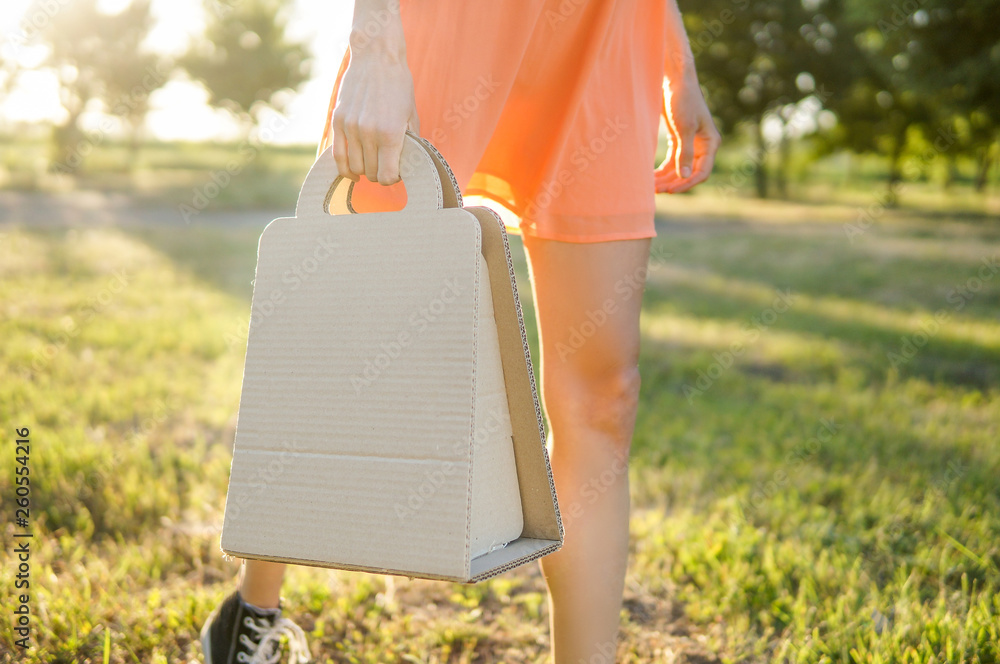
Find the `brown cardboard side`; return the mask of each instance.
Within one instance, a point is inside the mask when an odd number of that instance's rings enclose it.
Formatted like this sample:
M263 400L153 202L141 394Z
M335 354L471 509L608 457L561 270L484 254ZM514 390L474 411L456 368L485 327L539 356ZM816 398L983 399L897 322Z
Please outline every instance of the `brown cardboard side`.
M430 141L422 137L412 135L426 150L433 162L440 180L443 185L442 189L443 197L443 207L449 208L453 207L462 208L463 204L460 188L454 173L441 154Z
M511 414L514 446L524 517L523 538L563 541L564 532L544 436L541 414L519 300L516 296L516 281L505 230L502 222L495 212L485 207L466 207L479 220L482 231L482 251L488 265L508 399Z

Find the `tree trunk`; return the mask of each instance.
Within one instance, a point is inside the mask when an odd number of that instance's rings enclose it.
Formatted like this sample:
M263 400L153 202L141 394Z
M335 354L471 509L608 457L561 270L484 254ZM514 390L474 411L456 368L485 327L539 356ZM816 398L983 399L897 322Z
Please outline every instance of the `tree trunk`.
M755 173L755 178L756 194L759 199L766 199L768 195L768 175L766 167L766 162L767 152L763 132L763 112L758 115L756 123L756 135L758 152Z
M978 193L984 193L985 189L991 167L994 160L994 146L991 144L984 149L978 165L976 181L975 182L975 191Z
M943 184L943 190L946 192L950 190L957 180L958 178L957 157L950 152L946 158L947 162L947 170L946 177Z
M74 175L78 173L85 157L89 150L89 144L85 144L85 137L76 124L81 113L77 113L69 118L68 122L63 125L53 127L49 171Z
M900 167L900 162L904 147L905 127L904 130L898 134L890 157L890 170L887 188L888 188L886 199L887 206L894 207L898 204L898 196L897 192L902 182L902 175Z
M84 160L93 147L86 138L78 123L88 101L91 97L89 83L85 80L77 80L72 87L61 86L60 91L60 100L70 116L63 125L53 127L48 170L52 172L58 172L75 175L80 171Z
M790 156L790 142L787 135L786 127L783 123L782 129L782 133L779 145L779 162L776 177L779 197L786 200L788 196L788 188L787 184L788 178L788 164Z
M140 141L140 136L142 124L141 117L139 120L131 123L129 136L128 159L127 171L131 173L135 171L139 159Z

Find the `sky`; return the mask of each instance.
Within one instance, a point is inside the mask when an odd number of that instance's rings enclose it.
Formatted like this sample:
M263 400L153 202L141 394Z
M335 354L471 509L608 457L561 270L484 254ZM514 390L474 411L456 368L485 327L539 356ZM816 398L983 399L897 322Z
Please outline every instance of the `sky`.
M288 27L289 38L308 43L313 56L311 79L299 89L287 108L287 126L275 135L273 143L317 144L322 132L333 84L347 40L354 3L350 0L288 0L292 7ZM223 140L240 138L239 131L227 112L210 108L206 103L208 93L199 85L177 76L150 96L151 110L145 121L149 136L163 140ZM18 87L5 97L0 96L0 129L11 129L13 122L62 122L67 114L59 103L56 81L53 73L39 70L24 74ZM198 34L205 24L201 0L152 0L152 11L157 22L147 41L148 49L169 54L179 54L185 51L191 37ZM21 27L31 0L0 0L0 52L7 57L16 56L25 66L33 66L45 55L44 49L20 46ZM95 110L81 117L82 127L94 131L105 117ZM100 9L113 13L128 4L128 0L102 0ZM49 6L60 7L73 0L54 0Z

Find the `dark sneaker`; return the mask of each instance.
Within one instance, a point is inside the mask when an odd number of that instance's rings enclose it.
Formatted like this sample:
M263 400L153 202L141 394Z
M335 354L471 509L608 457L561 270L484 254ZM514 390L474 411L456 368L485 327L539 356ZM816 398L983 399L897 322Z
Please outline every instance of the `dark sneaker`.
M292 621L281 617L281 609L260 609L248 604L234 591L210 615L201 631L201 640L206 664L276 664L281 658L281 636L287 636L291 664L306 664L309 660L309 651L303 630Z

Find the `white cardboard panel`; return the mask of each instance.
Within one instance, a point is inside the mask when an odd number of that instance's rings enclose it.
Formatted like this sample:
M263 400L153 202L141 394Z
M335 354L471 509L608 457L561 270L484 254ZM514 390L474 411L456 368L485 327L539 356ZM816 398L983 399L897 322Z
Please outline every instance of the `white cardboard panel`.
M231 481L236 488L260 464L253 452L273 450L285 470L260 494L269 496L284 518L256 505L262 520L249 526L263 547L289 537L289 531L314 533L297 547L301 556L312 557L325 551L331 562L357 560L404 570L416 550L462 550L467 546L465 526L470 467L468 438L472 429L473 356L477 289L479 228L456 220L465 213L450 209L443 219L426 221L443 232L409 235L410 251L382 249L386 236L400 236L394 219L369 215L273 223L263 232L255 290L269 295L274 307L251 325ZM321 261L309 262L317 246L330 246L334 223L337 248ZM319 498L316 510L295 515L287 508ZM444 468L450 481L438 487L432 479ZM410 473L399 468L401 459L412 461ZM298 266L308 279L295 275ZM427 570L437 570L428 559Z
M487 265L485 260L480 254L479 261L481 275L478 302L478 322L474 408L472 493L470 537L471 557L475 558L518 538L523 530L523 519L509 413Z

